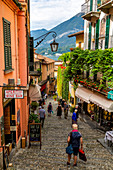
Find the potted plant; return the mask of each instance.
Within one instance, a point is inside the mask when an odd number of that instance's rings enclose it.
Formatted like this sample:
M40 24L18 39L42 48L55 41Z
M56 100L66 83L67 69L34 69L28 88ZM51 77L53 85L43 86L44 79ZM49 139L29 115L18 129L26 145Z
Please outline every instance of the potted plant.
M29 116L29 123L35 122L36 123L40 123L40 120L38 119L38 115L37 115L33 113L32 112Z
M37 72L41 72L41 69L39 68L38 67Z
M56 102L57 96L58 95L55 95L54 94L53 98Z
M32 102L31 104L31 108L34 110L40 105L35 101L36 102Z

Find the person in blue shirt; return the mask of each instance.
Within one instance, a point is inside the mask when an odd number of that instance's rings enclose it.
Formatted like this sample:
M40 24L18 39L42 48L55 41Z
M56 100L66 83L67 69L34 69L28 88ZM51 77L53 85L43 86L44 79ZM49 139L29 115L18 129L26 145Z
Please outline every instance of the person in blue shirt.
M72 124L77 124L77 109L75 109L72 116Z

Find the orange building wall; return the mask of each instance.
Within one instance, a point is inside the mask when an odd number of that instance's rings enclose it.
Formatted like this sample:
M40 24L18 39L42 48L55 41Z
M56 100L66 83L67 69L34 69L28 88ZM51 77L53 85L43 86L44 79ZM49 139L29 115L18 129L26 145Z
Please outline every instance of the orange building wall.
M25 23L26 19L25 15L25 11L22 11L18 13L19 9L13 2L12 0L5 0L5 4L4 1L0 0L0 5L1 9L0 14L0 85L3 85L3 83L8 84L8 79L15 79L15 86L17 83L17 79L20 78L21 80L21 85L27 86L27 59L26 36L26 28ZM3 27L3 17L11 23L11 43L12 63L12 68L15 69L11 72L7 74L4 74L5 65L4 54L4 46ZM27 96L25 95L24 99L15 99L15 109L16 125L17 123L17 113L18 109L20 109L21 133L23 137L24 135L24 131L28 132L27 131L28 120L29 110L27 103ZM0 87L0 117L3 116L3 104L2 91L2 87ZM18 140L17 136L16 138L16 142ZM0 139L0 145L1 143L1 137ZM8 1L8 6L7 4ZM17 16L18 14L18 18ZM18 48L19 46L19 50Z

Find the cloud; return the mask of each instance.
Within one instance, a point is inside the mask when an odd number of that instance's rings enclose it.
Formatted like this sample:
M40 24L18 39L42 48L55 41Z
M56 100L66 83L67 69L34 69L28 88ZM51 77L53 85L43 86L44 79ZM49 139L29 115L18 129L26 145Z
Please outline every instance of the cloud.
M68 20L69 19L75 15L79 12L81 11L81 5L86 1L82 0L48 0L30 0L30 7L31 11L30 12L31 26L31 30L39 29L44 28L49 30L50 29L64 21Z

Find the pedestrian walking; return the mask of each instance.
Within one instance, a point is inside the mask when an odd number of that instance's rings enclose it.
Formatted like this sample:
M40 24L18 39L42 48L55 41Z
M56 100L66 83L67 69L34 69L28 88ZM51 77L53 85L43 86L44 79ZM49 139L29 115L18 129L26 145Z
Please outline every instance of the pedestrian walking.
M62 102L62 107L64 107L65 99L63 99Z
M40 122L42 126L43 129L45 117L45 111L43 105L41 109L40 107L39 113L40 117Z
M48 116L51 116L52 110L53 110L51 102L49 102L49 104L47 108L48 112Z
M77 109L75 109L72 116L72 124L77 124Z
M37 102L39 102L39 106L42 106L42 99L41 99Z
M62 112L62 107L59 101L58 106L56 110L57 110L57 115L60 119L61 118Z
M71 131L68 135L67 143L68 141L68 146L72 145L73 152L74 158L74 162L73 166L77 166L77 156L79 152L79 148L81 144L81 150L83 150L83 140L81 135L79 131L78 133L78 125L77 124L73 124L72 127L73 128L72 133ZM71 155L73 154L68 154L68 160L67 165L70 165Z
M68 113L68 106L66 102L64 102L64 118L67 119Z
M45 94L45 99L47 99L47 94Z
M46 99L42 98L42 104L45 105L45 100Z
M76 115L78 120L78 105L76 105L75 108L76 111L77 109Z

